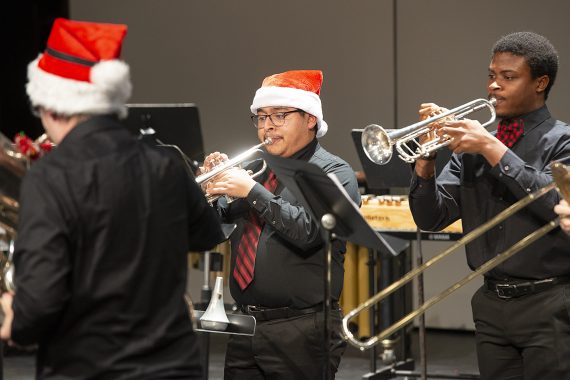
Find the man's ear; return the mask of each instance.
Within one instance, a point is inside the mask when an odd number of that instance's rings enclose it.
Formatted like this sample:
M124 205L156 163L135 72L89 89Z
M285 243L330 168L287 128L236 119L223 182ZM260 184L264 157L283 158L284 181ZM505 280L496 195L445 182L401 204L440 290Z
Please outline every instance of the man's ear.
M550 80L548 75L544 75L538 78L537 79L536 93L541 93L545 91L548 86Z
M306 114L309 116L308 119L308 123L309 129L315 129L316 131L317 125L317 119L315 116L311 114Z

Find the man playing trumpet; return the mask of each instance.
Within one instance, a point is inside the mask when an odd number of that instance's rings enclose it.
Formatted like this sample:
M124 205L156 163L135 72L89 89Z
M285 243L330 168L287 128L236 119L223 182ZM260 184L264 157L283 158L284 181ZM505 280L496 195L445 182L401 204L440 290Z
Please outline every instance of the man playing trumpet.
M425 230L440 230L461 217L466 234L528 194L552 182L549 164L555 160L566 164L570 163L570 131L568 125L552 117L545 103L556 76L558 65L557 51L545 37L529 32L518 32L500 38L493 47L488 80L488 96L497 100L496 113L501 120L496 133L490 133L474 120L451 120L436 128L439 135L447 135L451 140L449 147L454 153L450 161L436 179L433 157L422 158L416 162L410 190L410 204L416 225ZM525 379L557 380L570 378L570 321L568 292L570 281L569 237L557 230L532 244L485 275L485 284L473 295L472 304L476 333L478 361L482 380ZM474 270L555 217L552 207L560 201L560 195L553 191L503 222L466 246L468 264ZM434 103L421 104L420 113L422 117L440 109Z
M223 197L217 205L226 221L237 221L238 228L231 238L232 252L230 276L231 294L242 312L256 317L257 323L255 337L231 335L226 352L225 379L323 379L323 271L325 243L320 233L320 224L302 207L289 189L284 187L270 170L256 181L243 169L234 168L226 171L206 188L209 194L223 194L239 199L228 205ZM293 159L307 161L320 167L326 172L335 174L356 204L360 201L355 173L347 163L323 149L317 140L327 132L328 127L323 118L319 94L322 82L322 72L314 70L285 72L267 77L256 93L251 106L253 124L260 141L272 140L265 148L270 154ZM333 307L331 311L332 336L330 340L330 373L335 374L346 345L340 337L341 312L338 304L343 282L343 256L345 245L335 240L333 249L332 288ZM218 161L228 159L223 153L213 153L206 157L204 171L211 170ZM250 167L254 172L259 167Z

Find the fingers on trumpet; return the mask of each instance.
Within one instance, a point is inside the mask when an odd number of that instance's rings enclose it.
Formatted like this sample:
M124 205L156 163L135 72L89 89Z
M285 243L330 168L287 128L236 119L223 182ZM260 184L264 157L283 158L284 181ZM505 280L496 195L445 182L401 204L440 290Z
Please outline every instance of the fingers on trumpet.
M424 144L423 143L437 139L438 137L444 139L448 139L448 136L443 134L441 129L447 121L455 120L452 115L451 115L444 118L440 118L429 124L428 125L431 131L425 134L420 137L420 143ZM438 116L449 110L447 108L441 107L434 103L423 103L420 107L419 113L421 121Z
M233 197L242 198L246 196L255 182L251 177L251 172L247 170L237 167L233 167L221 173L208 182L206 186L206 195L228 195Z
M215 152L210 154L205 158L204 162L204 166L200 167L200 171L202 175L203 174L210 171L215 167L221 164L229 159L227 155L225 153Z

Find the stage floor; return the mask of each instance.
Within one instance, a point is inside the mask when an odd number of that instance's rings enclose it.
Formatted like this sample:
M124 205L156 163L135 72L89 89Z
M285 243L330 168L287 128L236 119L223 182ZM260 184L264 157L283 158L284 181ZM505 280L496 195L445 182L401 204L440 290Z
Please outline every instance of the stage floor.
M449 375L460 373L478 374L476 359L474 337L473 332L434 330L429 330L427 334L428 373ZM355 380L360 379L366 374L370 372L370 356L368 352L361 353L350 345L342 359L340 367L336 377L337 380ZM28 354L8 352L4 360L4 380L29 380L34 378L34 357ZM218 380L223 378L223 365L225 350L225 343L227 339L224 335L211 334L210 353L209 380ZM412 335L412 354L416 362L419 367L418 355L417 333ZM381 363L378 359L377 368L381 368Z

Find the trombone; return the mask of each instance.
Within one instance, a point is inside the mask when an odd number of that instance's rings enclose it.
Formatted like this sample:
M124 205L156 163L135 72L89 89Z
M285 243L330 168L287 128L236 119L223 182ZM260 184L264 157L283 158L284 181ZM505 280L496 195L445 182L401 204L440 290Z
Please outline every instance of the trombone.
M410 271L404 276L370 298L345 315L342 321L342 332L345 338L349 343L363 351L372 347L381 342L401 328L411 322L414 318L423 314L430 308L478 276L487 272L499 265L515 254L559 226L559 218L556 218L528 235L512 246L488 261L467 276L452 285L437 295L431 298L395 323L369 339L364 341L358 340L350 330L348 325L350 321L363 311L367 310L383 300L392 293L415 278L437 262L447 256L460 247L466 245L515 213L554 189L558 190L566 200L570 200L570 169L561 163L553 162L551 166L554 182L534 192L523 198L485 223L473 230L448 248L420 266Z
M416 139L423 135L426 135L434 129L429 125L433 123L437 124L448 118L458 120L474 112L487 108L490 113L490 118L481 126L485 127L494 122L496 118L495 106L497 101L494 97L488 100L484 99L477 99L452 109L441 113L424 120L400 129L387 130L376 124L371 124L364 128L361 140L364 150L368 158L373 162L380 165L386 164L391 160L393 152L393 146L395 146L400 158L406 162L411 163L420 158L429 156L431 153L450 144L451 140L448 136L440 136L424 143L419 143Z

